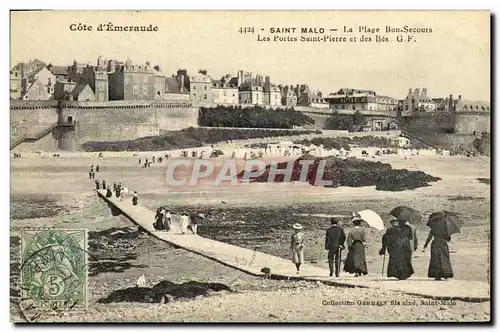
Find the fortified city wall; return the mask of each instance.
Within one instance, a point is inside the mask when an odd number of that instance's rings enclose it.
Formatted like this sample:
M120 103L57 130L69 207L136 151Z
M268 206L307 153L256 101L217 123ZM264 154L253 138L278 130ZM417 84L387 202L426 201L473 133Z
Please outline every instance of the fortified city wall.
M11 145L24 137L32 138L29 142L25 140L14 149L19 150L44 150L51 151L56 147L61 150L77 150L82 143L89 141L104 141L129 140L141 137L158 135L163 131L176 130L198 126L198 108L192 107L191 103L179 102L130 101L97 102L58 101L11 101L10 109L11 127ZM56 124L59 124L45 136L37 137Z

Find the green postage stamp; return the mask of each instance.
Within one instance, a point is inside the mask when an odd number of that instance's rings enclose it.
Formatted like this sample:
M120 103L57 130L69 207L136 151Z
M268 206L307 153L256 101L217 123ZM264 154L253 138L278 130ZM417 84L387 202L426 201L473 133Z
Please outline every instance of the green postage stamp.
M39 229L40 230L25 230L21 232L21 290L22 304L23 308L40 309L50 309L59 311L81 309L87 309L87 280L88 259L87 254L87 230Z

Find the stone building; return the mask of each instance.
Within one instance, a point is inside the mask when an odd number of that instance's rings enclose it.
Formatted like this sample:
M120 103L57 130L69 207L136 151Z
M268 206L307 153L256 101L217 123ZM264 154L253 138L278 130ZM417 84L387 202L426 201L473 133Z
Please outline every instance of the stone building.
M127 59L124 65L117 65L114 71L108 74L109 84L109 100L151 100L155 99L155 81L154 70L148 62L144 65L134 65L130 59Z
M282 86L281 91L282 98L281 101L282 105L292 107L297 105L297 97L292 86L287 85L283 87Z
M219 80L212 80L212 89L211 87L212 95L212 99L213 103L223 105L237 105L239 102L239 93L237 83L231 83L232 78L231 75L227 74Z
M369 90L358 89L342 88L337 92L329 95L326 99L329 103L331 108L335 110L366 111L385 111L389 112L397 110L399 105L399 100L388 96L377 95L375 91Z
M264 103L267 105L273 106L277 106L281 105L281 90L276 85L272 84L271 85L270 77L266 75L265 80L265 81L263 85L264 99Z
M262 77L258 75L254 78L247 78L245 82L239 86L239 103L243 104L260 105L265 105L264 92Z
M56 66L49 64L47 67L51 73L55 76L57 81L68 81L70 77L70 74L69 67L61 66Z
M81 84L76 85L70 94L71 94L71 99L77 101L95 101L96 97L92 89L89 84L83 83L79 83Z
M29 83L25 93L22 98L24 100L52 100L54 92L54 82L49 78L47 82L42 78L37 78L28 81Z
M402 110L405 114L413 112L432 112L436 111L437 104L428 96L426 87L421 90L417 87L414 91L410 88L407 95L403 101L402 107L404 108Z
M10 73L10 99L17 99L15 100L21 99L22 92L21 85L21 74L19 70L17 69L13 69Z
M70 100L71 98L71 93L76 86L76 82L66 81L68 82L58 81L57 81L54 88L54 99L57 100Z
M165 88L164 99L168 100L185 101L190 101L190 95L188 87L189 85L189 80L186 69L179 69L176 75L172 75L172 77L165 79Z
M375 98L376 106L376 110L379 111L394 111L398 108L399 100L393 97L377 95Z
M206 70L199 70L197 75L189 77L189 85L190 97L191 101L195 103L199 102L204 103L211 103L213 99L211 90L212 86L212 80L208 74Z
M94 92L96 101L104 102L109 100L109 88L108 75L107 71L97 65L96 67L88 67L84 68L83 72L80 78L79 83L88 84Z
M321 92L313 93L307 85L296 85L295 92L297 96L297 105L310 107L317 108L330 108L328 101L323 98Z

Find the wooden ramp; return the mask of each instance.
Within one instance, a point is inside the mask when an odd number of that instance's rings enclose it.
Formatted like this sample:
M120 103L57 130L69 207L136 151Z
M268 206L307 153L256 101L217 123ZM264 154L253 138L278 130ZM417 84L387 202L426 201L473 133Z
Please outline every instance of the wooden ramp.
M347 287L360 287L399 292L439 300L458 300L470 302L482 302L490 300L490 287L488 283L482 282L450 279L438 282L427 278L414 276L404 281L400 281L381 277L365 276L357 278L353 277L328 278L328 270L308 264L301 265L301 273L297 275L294 264L289 260L252 250L217 241L191 234L183 235L177 232L175 228L170 232L156 231L153 227L155 212L139 205L133 206L131 200L132 195L128 194L125 200L121 201L115 197L107 198L105 190L96 190L101 197L128 218L154 236L164 241L252 275L259 276L264 276L260 269L267 267L271 270L271 278L279 279L317 281L336 286ZM173 216L174 224L180 220L179 216Z

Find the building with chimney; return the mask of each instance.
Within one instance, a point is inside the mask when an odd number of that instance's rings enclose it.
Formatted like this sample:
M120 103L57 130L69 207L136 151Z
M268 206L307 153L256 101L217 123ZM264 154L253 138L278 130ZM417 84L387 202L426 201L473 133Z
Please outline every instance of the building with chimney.
M343 88L335 93L329 95L326 99L329 103L331 108L335 110L369 111L386 111L388 112L398 110L399 100L388 96L377 95L375 91L369 90L357 89Z
M270 77L266 75L263 87L264 104L267 105L274 106L278 106L282 104L281 101L281 91L279 87L273 84L271 84Z
M293 86L289 85L291 86L285 85L287 86L281 87L281 97L282 95L281 101L282 105L292 107L297 105L297 97L293 88Z
M239 103L242 104L257 105L261 106L265 105L264 92L264 82L261 75L256 75L256 78L251 77L251 73L245 76L245 80L239 87Z
M297 105L310 107L317 108L329 108L330 106L327 100L323 99L321 92L313 93L307 85L296 85L295 92L297 96Z
M402 112L407 114L413 112L432 112L436 111L437 104L428 96L426 87L421 90L417 88L413 90L410 88L407 95L403 101L402 106L403 107Z
M57 81L68 81L70 76L70 74L69 67L65 66L55 66L51 64L50 63L47 67L51 73L55 76Z
M237 105L239 102L239 93L237 83L233 79L229 73L219 80L212 80L212 86L211 90L213 103L220 105Z
M155 71L148 61L145 65L134 65L130 59L127 59L124 65L117 64L115 70L108 75L109 83L109 100L153 100L157 91L155 89Z
M109 101L109 88L108 73L101 68L97 67L85 67L83 73L80 78L79 83L89 85L94 92L96 101L103 102Z
M29 80L29 83L25 93L22 97L23 100L52 100L54 92L54 83L49 77L47 82L44 79L37 77Z
M199 70L197 75L191 76L189 78L189 86L190 98L193 103L212 103L212 91L211 93L212 85L212 79L208 74L206 70Z
M57 100L72 100L71 93L76 86L77 84L76 82L66 81L67 82L61 81L57 81L54 88L54 99Z
M186 101L190 101L190 95L188 85L189 87L189 78L187 74L187 69L178 69L177 74L165 78L165 90L163 99L167 100Z

